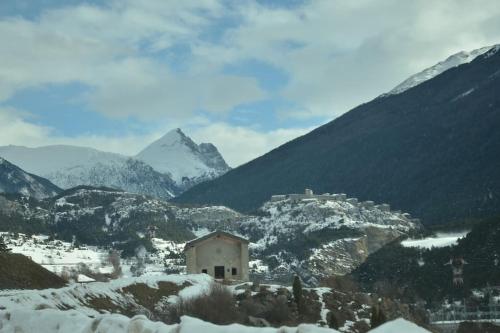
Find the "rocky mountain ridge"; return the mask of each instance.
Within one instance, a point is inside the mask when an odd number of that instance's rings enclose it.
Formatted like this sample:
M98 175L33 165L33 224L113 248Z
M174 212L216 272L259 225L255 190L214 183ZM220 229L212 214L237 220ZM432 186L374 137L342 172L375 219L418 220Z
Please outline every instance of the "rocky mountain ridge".
M169 174L177 185L183 188L188 188L197 183L214 178L225 173L230 169L214 145L209 143L196 144L193 140L184 134L181 129L178 128L168 133L142 150L142 151L134 157L151 165L154 169L164 173Z
M8 161L0 157L0 193L16 193L41 199L53 196L62 191L62 190L48 180L26 172Z
M134 255L134 250L140 245L152 251L151 236L180 244L214 230L225 230L248 238L251 242L251 256L253 260L259 260L269 269L259 272L265 280L282 280L291 278L290 271L297 272L311 285L317 284L319 278L332 274L345 274L363 262L369 254L391 241L418 228L418 221L398 212L391 211L387 205L375 206L372 202L358 203L341 195L328 197L278 200L268 201L255 215L244 215L223 206L185 207L141 195L102 188L80 187L62 192L59 196L41 201L21 196L0 196L0 231L45 234L66 241L77 241L83 244L113 247L124 251L124 255ZM287 272L286 276L282 275L283 270Z
M170 199L176 196L186 189L202 181L214 178L226 172L229 168L215 146L208 143L196 144L178 128L166 134L163 138L149 146L134 158L114 153L105 152L90 148L64 145L56 145L33 148L12 145L0 147L0 155L28 171L48 179L61 188L68 189L79 185L98 186L104 186L125 190L129 192L148 195L163 199ZM168 150L164 147L166 139L170 141ZM154 150L159 145L161 150Z
M253 255L269 265L271 278L287 282L290 270L299 273L306 282L315 285L322 278L333 275L342 275L348 273L364 261L369 255L391 241L415 231L421 227L419 220L398 211L391 211L389 205L376 205L372 202L359 202L354 198L347 198L343 193L334 195L303 195L275 196L261 207L255 216L244 217L238 224L238 232L251 240L250 248Z
M451 68L464 64L469 63L479 56L498 46L488 46L470 51L462 51L452 55L437 64L425 69L422 71L413 75L398 85L389 92L382 96L397 94L401 93L426 81L433 78L438 75Z

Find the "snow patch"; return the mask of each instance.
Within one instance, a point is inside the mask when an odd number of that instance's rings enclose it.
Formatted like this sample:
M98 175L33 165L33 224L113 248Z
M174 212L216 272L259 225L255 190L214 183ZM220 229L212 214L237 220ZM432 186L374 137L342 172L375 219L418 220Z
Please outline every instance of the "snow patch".
M468 52L462 51L451 56L435 65L424 70L410 77L394 88L386 94L381 96L399 94L428 80L429 80L451 68L473 61L477 57L486 53L486 56L490 56L499 50L500 44L495 46L489 46L481 48Z
M469 231L461 231L463 232L449 233L438 233L434 236L421 239L408 239L401 242L404 247L411 247L424 248L429 249L435 247L443 247L457 245L458 240L466 236Z

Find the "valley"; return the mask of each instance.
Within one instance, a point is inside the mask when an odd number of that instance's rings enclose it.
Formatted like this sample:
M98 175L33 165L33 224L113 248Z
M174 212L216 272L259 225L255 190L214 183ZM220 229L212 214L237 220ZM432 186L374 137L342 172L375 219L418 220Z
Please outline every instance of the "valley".
M86 2L0 20L0 35L11 22L24 25L8 31L7 36L40 24L56 27L57 34L43 32L35 37L51 59L63 50L78 50L77 63L88 76L84 85L70 66L44 73L44 68L5 65L39 75L23 85L24 72L7 85L9 73L0 67L0 332L13 333L164 333L223 332L274 333L500 333L500 44L487 43L473 33L433 51L431 43L418 45L428 53L418 51L371 33L361 43L350 41L364 22L342 41L326 22L318 21L319 27L299 28L317 21L323 12L305 10L317 2L287 4L250 2L241 7L216 1L202 4L151 4L110 3L108 7ZM413 29L433 30L425 14L401 29L383 28L404 35ZM289 32L333 31L314 46L300 36L285 38ZM56 24L75 9L80 27L66 30ZM344 9L349 22L353 12L369 4L362 3ZM458 51L457 46L474 39L470 51ZM122 29L130 32L112 47L112 41ZM366 22L376 21L387 19L385 9ZM398 59L384 65L384 49ZM335 58L335 68L316 67ZM21 60L31 52L18 50L14 58ZM269 62L277 48L285 57ZM57 83L41 80L57 72ZM269 45L259 50L259 42L268 38ZM11 41L0 57L17 44ZM115 27L95 28L110 21ZM410 15L419 5L404 8ZM264 24L256 31L242 29ZM242 32L246 43L236 43ZM99 52L84 61L87 52ZM361 105L360 96L372 96ZM350 59L353 50L364 50Z

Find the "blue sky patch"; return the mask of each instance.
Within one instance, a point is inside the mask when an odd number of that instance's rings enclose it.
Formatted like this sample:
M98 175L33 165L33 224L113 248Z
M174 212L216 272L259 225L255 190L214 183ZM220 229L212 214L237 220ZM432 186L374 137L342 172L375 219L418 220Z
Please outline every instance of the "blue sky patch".
M70 83L68 84L50 84L37 88L33 88L22 90L2 104L4 105L29 112L28 120L32 123L53 128L56 135L72 137L85 134L108 135L119 135L125 133L148 133L152 126L133 118L121 119L113 119L88 109L84 96L92 89L79 83Z

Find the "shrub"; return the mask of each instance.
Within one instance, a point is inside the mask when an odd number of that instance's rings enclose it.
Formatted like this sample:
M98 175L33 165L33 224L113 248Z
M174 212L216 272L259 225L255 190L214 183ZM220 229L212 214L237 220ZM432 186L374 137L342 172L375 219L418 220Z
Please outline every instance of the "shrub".
M7 246L4 241L2 236L0 236L0 253L6 253L10 251L11 249L7 247Z
M108 256L107 261L113 266L113 270L110 276L114 279L119 278L122 274L122 270L120 256L119 252L115 250L110 250Z
M292 312L288 305L287 297L284 295L279 295L271 301L268 307L264 317L269 321L275 324L280 324L291 323L293 320L292 316Z
M237 322L241 322L241 317L237 310L236 303L230 290L226 287L217 283L213 283L206 292L198 296L190 298L180 298L178 302L167 310L168 311L166 319L167 323L179 322L181 316L186 315L194 317L216 324L228 324Z
M264 316L267 309L266 308L264 304L255 300L250 297L249 297L240 301L239 306L239 310L243 313L248 316L257 317L262 317Z
M86 264L81 262L74 267L70 267L64 266L60 274L61 278L62 278L66 281L77 281L79 273L96 280L94 281L105 282L109 280L107 276L93 270Z
M356 282L352 277L348 276L341 276L337 275L335 276L331 276L327 278L322 281L322 285L326 286L330 288L344 292L358 292L360 288Z
M327 319L328 323L328 326L331 328L338 330L341 325L340 326L340 321L335 312L329 312L328 315Z

